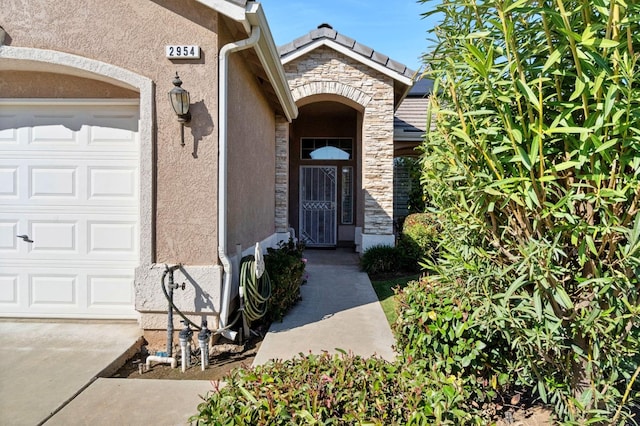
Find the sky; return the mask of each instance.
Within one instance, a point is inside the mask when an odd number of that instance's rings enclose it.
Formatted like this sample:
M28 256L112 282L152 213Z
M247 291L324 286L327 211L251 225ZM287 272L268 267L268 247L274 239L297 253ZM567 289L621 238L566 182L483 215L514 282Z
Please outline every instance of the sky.
M429 4L419 3L414 0L259 0L263 7L276 45L280 46L308 33L323 23L329 23L337 32L349 37L415 70L422 67L420 56L427 51L431 43L427 40L431 36L426 32L438 22L433 18L423 19L420 14L428 10Z

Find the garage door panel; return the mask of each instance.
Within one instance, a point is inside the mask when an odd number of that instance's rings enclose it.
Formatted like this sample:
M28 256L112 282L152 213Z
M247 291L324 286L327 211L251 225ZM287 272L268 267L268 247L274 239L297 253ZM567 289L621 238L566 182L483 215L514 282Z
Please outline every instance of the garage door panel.
M136 167L121 167L114 166L110 167L98 166L89 166L88 170L89 180L89 190L88 199L94 201L114 200L117 199L122 201L127 200L131 202L135 202L137 198L137 178L138 173Z
M130 258L135 255L137 250L135 237L137 228L135 222L124 222L105 221L101 222L89 222L89 234L88 255L104 255L102 254L116 255L120 254L125 258Z
M74 106L65 106L49 107L46 113L39 113L38 109L47 109L46 107L14 106L16 114L0 113L0 144L19 145L26 150L40 150L44 148L55 151L63 151L71 149L85 151L115 151L138 152L138 131L139 123L137 107L125 106L94 106L80 109ZM52 109L59 111L53 113Z
M18 231L18 221L0 221L0 256L5 256L11 253L16 253L18 249L17 239Z
M132 215L124 215L91 212L70 214L53 211L25 216L23 222L4 220L3 216L10 217L10 214L0 214L0 253L5 254L5 260L13 257L29 259L33 261L52 260L76 264L80 262L105 260L109 261L138 262L138 227L137 218ZM30 243L15 237L26 233L33 242Z
M57 221L53 222L49 221L31 221L29 225L29 235L33 243L29 243L30 252L50 256L58 254L65 256L72 254L79 254L78 233L81 224L76 221L69 221L65 222Z
M83 127L78 116L57 114L55 115L35 115L32 120L31 127L31 136L28 144L35 146L43 146L53 145L57 149L68 149L74 146L79 146L83 138Z
M0 266L4 272L0 276L0 314L26 317L87 318L134 318L136 314L133 307L134 303L133 276L132 269L113 264L105 270L104 266L73 268L57 266L48 264L40 268L30 268L29 272L20 272L13 266Z
M15 114L0 114L0 146L5 145L5 146L18 145L18 116Z
M30 197L34 198L39 197L76 198L78 197L77 188L77 184L78 166L39 167L31 167L29 172L30 178Z
M51 274L33 275L30 276L30 300L29 304L32 306L37 305L43 306L44 305L67 305L67 308L78 308L78 274L63 275L56 273Z
M47 160L26 158L30 166L19 166L14 160L0 159L0 206L25 205L49 205L108 206L119 208L126 213L137 206L139 195L139 169L136 158L102 159L92 159L58 158L52 156Z
M133 114L124 115L122 114L112 114L102 113L90 116L90 122L97 123L90 128L89 145L99 147L104 144L111 146L117 145L121 147L129 147L129 150L136 150L138 123L137 115Z
M41 104L2 105L0 116L0 316L75 318L135 318L133 275L139 260L139 175L138 106L129 104L111 105L65 101L58 105L47 101ZM23 234L28 235L32 242L15 237Z
M0 277L0 306L5 305L12 305L16 307L18 306L18 275L8 275L2 274Z
M0 167L0 199L15 199L18 195L18 165L12 166L4 166Z
M134 278L132 275L110 276L104 276L97 275L88 277L88 304L89 308L102 309L113 307L119 307L124 308L129 307L134 304L133 284Z

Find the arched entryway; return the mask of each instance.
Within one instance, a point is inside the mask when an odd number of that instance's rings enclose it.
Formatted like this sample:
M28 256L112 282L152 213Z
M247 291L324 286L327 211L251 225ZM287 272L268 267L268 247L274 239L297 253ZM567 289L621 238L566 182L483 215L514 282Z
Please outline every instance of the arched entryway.
M364 213L359 195L361 186L362 130L362 109L349 100L336 95L330 96L325 95L306 99L299 107L299 117L291 124L289 146L290 157L289 168L290 184L289 215L291 223L300 239L309 247L354 247L356 239L356 229L363 227Z

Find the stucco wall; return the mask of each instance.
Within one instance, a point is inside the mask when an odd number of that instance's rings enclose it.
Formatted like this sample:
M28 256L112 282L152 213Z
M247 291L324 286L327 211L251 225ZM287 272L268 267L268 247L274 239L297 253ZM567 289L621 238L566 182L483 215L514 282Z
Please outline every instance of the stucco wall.
M394 95L392 78L330 48L322 46L286 64L285 69L294 98L299 104L304 103L306 98L326 94L333 94L347 99L354 104L364 108L362 127L362 185L359 203L364 203L364 225L363 234L390 237L393 242L393 115Z
M149 128L148 146L141 161L141 169L149 171L141 174L143 196L141 203L142 226L141 243L141 265L136 271L135 308L144 313L141 323L144 328L165 328L167 301L158 287L164 264L184 263L186 272L175 279L191 283L184 292L176 292L176 304L186 312L204 312L212 314L218 313L221 275L217 260L217 88L218 14L193 0L111 0L0 0L0 10L11 12L0 15L0 24L8 34L4 44L11 48L29 48L54 54L41 56L58 58L67 54L78 55L68 61L75 64L83 58L93 61L91 66L100 68L100 63L132 73L154 83L155 95L146 89L140 108L146 108L150 99L153 106L144 112L142 128ZM132 91L101 82L67 75L55 75L50 72L74 74L72 67L52 67L45 61L22 61L18 58L0 64L3 76L11 76L4 84L19 84L22 88L0 93L1 97L132 97ZM167 98L176 70L184 82L183 87L190 92L192 121L185 127L186 147L180 147L180 126ZM164 46L170 44L193 44L202 47L201 59L184 61L166 59Z
M217 262L215 217L216 183L215 163L217 156L217 134L210 113L217 111L217 67L216 63L218 18L215 13L192 0L159 0L155 1L115 0L107 2L100 0L0 0L0 10L10 11L0 21L8 35L6 45L62 51L116 65L149 78L156 83L156 101L155 106L157 137L156 245L155 249L157 262L196 264L211 264ZM165 94L173 87L172 79L177 70L184 83L183 87L191 92L193 120L185 130L187 147L180 147L179 126ZM202 59L198 61L170 61L164 57L164 45L177 43L197 44L202 47ZM38 94L37 86L32 92L25 90L19 96L30 97ZM197 158L191 154L197 140Z
M249 72L241 52L231 56L229 79L229 95L228 128L229 132L228 151L229 155L228 196L228 247L234 247L237 243L246 248L271 235L275 232L275 129L275 115L257 84L255 76Z
M2 97L9 98L114 98L138 98L139 94L133 91L104 82L73 76L44 72L30 72L0 71L0 93Z

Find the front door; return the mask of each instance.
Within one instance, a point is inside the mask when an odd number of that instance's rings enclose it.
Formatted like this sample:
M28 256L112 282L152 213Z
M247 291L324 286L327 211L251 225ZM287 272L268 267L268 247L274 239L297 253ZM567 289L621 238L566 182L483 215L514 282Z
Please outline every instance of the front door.
M336 247L337 219L337 166L302 166L300 170L300 232L301 240L311 247Z

